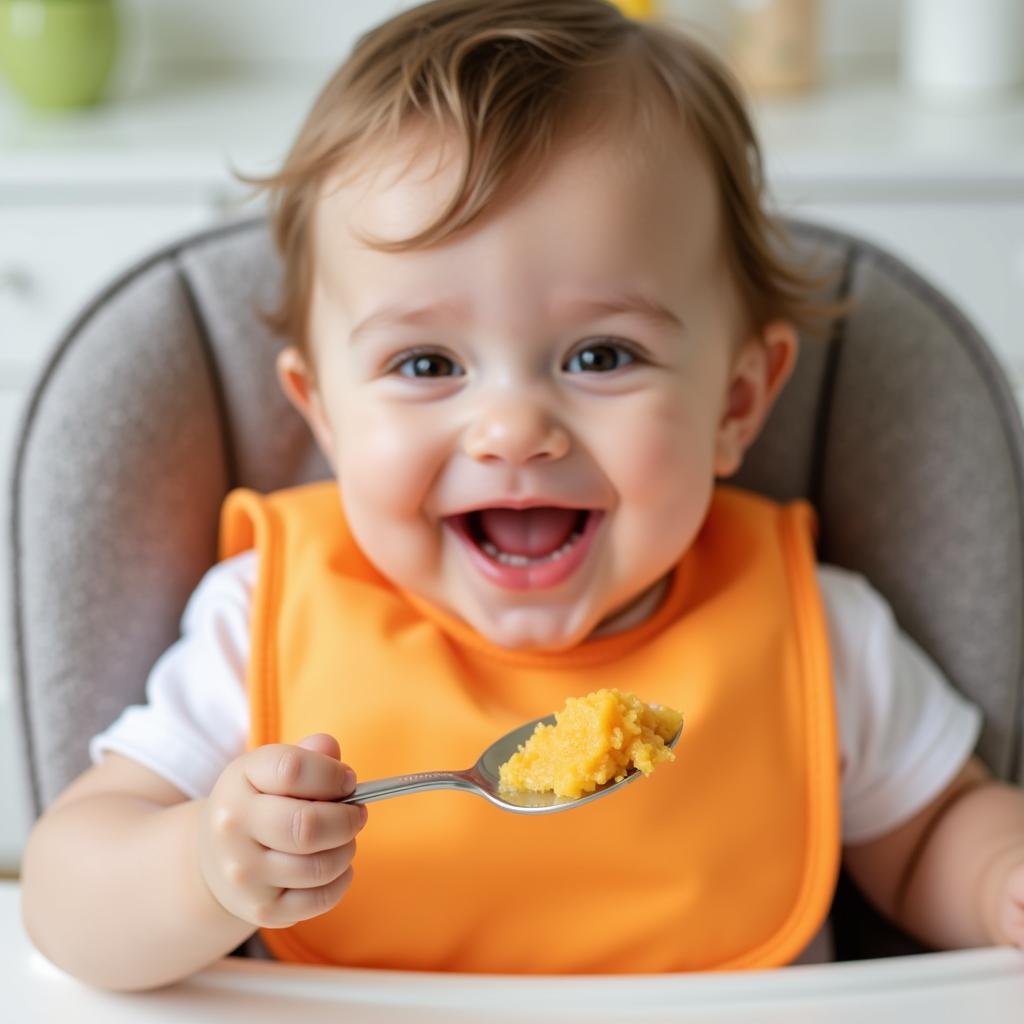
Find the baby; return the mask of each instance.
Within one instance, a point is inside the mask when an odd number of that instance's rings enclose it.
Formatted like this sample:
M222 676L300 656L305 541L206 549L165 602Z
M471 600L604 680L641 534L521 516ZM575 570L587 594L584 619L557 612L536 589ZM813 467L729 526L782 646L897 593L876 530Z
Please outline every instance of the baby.
M256 936L281 960L369 967L503 973L639 973L769 966L828 955L824 929L840 862L872 902L905 929L936 948L1024 942L1024 799L972 757L981 719L894 622L885 602L859 576L814 562L811 512L714 483L736 471L796 361L798 327L816 322L815 282L785 263L761 201L760 156L732 78L710 53L675 30L631 22L603 0L438 0L400 14L365 36L317 101L273 188L273 222L284 265L278 377L330 462L336 480L266 495L235 491L224 506L220 560L186 607L182 637L153 667L146 706L130 708L90 745L93 762L36 823L23 860L24 921L35 944L58 966L98 987L141 990L184 978ZM561 814L521 818L460 792L405 797L366 807L341 803L356 779L467 765L502 733L604 686L683 710L687 720L676 763L618 794Z

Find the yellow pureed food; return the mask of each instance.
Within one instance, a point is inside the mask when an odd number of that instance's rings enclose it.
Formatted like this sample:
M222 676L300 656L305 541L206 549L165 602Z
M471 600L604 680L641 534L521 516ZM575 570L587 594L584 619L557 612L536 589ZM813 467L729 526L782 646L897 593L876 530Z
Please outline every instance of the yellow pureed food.
M556 725L538 725L532 735L499 769L500 788L507 791L553 792L560 797L577 798L611 780L621 780L632 765L648 776L657 764L675 759L674 752L665 745L676 733L682 722L682 715L669 707L646 705L633 695L612 689L601 689L584 697L567 699L565 708L555 714Z

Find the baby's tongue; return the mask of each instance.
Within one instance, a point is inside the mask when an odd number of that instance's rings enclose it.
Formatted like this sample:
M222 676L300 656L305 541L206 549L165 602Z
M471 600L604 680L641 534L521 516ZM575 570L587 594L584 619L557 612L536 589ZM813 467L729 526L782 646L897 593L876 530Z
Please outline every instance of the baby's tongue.
M505 553L539 557L553 552L567 540L578 518L578 510L552 507L536 507L522 510L493 508L480 511L480 522L483 532L493 544Z

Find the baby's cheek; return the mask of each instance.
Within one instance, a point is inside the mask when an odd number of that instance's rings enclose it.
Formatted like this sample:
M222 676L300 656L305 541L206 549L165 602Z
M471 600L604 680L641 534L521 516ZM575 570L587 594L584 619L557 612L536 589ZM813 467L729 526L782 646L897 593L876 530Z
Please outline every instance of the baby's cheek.
M386 517L413 517L418 515L436 467L422 435L405 425L400 416L381 417L368 414L342 432L338 470L339 480L348 498Z
M396 584L414 590L420 590L420 577L436 572L438 561L437 546L432 533L422 519L403 514L396 507L396 501L381 473L363 480L342 477L340 483L345 516L353 536L362 551L379 572Z
M674 408L653 409L623 445L620 440L610 442L616 460L605 465L618 494L618 534L632 566L648 572L663 571L680 557L693 541L706 514L714 483L710 444L697 424L680 414L678 405Z
M401 586L412 586L418 574L436 571L436 545L423 517L423 504L437 467L422 443L417 444L391 423L369 421L364 429L348 431L352 441L339 447L338 476L346 517L357 542L379 571Z
M609 430L603 446L607 471L616 487L623 502L641 503L656 507L694 489L700 491L710 486L713 476L712 444L696 424L671 407L655 407L629 431Z

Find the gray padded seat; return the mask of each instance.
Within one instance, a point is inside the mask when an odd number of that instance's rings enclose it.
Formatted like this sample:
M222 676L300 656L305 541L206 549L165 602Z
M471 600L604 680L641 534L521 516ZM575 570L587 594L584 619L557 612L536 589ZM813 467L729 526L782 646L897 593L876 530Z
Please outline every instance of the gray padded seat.
M40 377L24 419L13 471L10 515L14 669L30 804L37 815L87 763L87 741L129 704L142 700L147 672L175 637L186 598L215 558L218 511L226 492L239 485L265 491L329 475L303 422L278 391L272 363L280 342L262 326L255 311L273 304L279 268L262 218L230 224L184 239L132 268L98 297L69 328ZM1022 781L1022 626L1024 622L1022 432L1012 394L982 338L950 302L902 263L866 242L820 226L791 222L793 237L805 255L840 271L837 293L853 296L857 306L821 341L804 341L798 368L736 481L778 499L808 498L820 512L820 559L860 571L890 600L902 625L986 714L980 753L997 775ZM861 943L863 911L842 886L836 915L854 922L838 929L840 955L878 954L909 946L874 934Z

